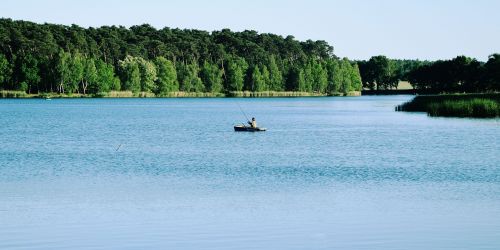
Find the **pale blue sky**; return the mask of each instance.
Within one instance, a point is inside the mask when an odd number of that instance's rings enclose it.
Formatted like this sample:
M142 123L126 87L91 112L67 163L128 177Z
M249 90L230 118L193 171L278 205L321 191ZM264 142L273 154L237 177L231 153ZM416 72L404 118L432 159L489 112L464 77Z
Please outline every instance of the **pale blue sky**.
M464 54L485 61L490 53L500 52L500 0L359 0L347 1L309 0L305 1L291 0L250 0L246 1L230 0L175 0L171 1L151 0L132 1L128 0L72 0L3 0L0 6L0 17L27 20L42 23L76 24L83 26L121 25L126 26L148 23L158 28L164 27L193 28L211 31L226 28L237 31L248 29L284 35L290 34L301 40L325 40L335 47L335 53L340 56L345 56L355 59L366 59L373 55L383 54L393 58L445 59Z

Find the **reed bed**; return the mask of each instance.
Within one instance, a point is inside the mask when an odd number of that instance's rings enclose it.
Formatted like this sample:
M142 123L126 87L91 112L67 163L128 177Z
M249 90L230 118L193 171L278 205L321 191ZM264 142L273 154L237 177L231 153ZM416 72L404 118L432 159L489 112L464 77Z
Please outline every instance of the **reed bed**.
M128 98L135 97L133 92L131 91L109 91L111 92L107 92L99 93L95 96L98 97L116 98Z
M206 98L215 97L222 97L226 96L222 93L199 92L188 92L178 91L176 92L171 92L159 95L156 97L163 97L182 98L202 97L208 97Z
M403 104L396 107L396 111L425 112L430 116L457 117L466 117L487 118L500 117L500 93L493 93L491 94L470 94L448 95L416 96L412 101Z
M229 92L227 96L232 97L297 97L318 96L326 96L326 94L320 93L306 92L284 91L265 91L261 92L241 91L231 91L233 92Z
M361 96L361 91L353 91L346 93L330 93L328 94L324 93L310 92L288 91L265 91L261 92L241 91L234 91L226 93L194 92L187 92L179 91L160 94L157 95L151 92L114 91L106 92L102 92L94 94L68 93L70 94L60 93L48 93L28 94L23 91L18 91L2 90L0 93L0 98L87 98L91 97L98 98L172 98L202 98L225 97L248 97L252 98L265 97L311 97L334 96Z
M498 117L500 113L500 105L495 101L487 99L481 99L477 98L470 100L462 100L446 101L439 103L434 103L429 105L428 114L431 116L458 117L470 117L485 118Z
M19 91L5 90L1 90L0 93L0 98L28 98L31 96L28 94L24 91Z

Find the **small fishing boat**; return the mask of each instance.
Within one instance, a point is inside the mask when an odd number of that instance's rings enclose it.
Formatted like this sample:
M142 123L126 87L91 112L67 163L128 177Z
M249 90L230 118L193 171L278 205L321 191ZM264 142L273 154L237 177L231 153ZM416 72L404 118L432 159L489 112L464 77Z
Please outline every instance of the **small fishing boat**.
M234 131L239 132L261 132L266 131L266 128L263 128L257 127L257 125L256 121L254 117L252 117L252 121L249 120L248 117L241 107L238 102L235 103L237 103L240 110L244 116L247 120L247 123L252 126L248 126L243 123L239 125L235 125L234 127Z
M238 132L261 132L266 131L266 128L262 128L258 127L254 128L250 126L240 125L235 125L234 128L235 131Z

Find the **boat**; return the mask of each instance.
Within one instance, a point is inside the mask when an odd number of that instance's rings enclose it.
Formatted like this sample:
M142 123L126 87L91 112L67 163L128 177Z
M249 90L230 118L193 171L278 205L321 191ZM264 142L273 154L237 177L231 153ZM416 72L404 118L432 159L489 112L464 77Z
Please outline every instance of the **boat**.
M262 128L258 127L254 128L250 126L240 125L235 125L234 128L235 131L238 132L261 132L266 131L266 128Z
M234 131L239 132L261 132L266 131L266 128L261 128L256 126L255 118L252 117L252 121L249 120L248 117L241 107L238 102L235 103L237 103L240 110L244 116L247 120L248 124L252 125L254 126L248 126L244 123L237 125L234 126Z

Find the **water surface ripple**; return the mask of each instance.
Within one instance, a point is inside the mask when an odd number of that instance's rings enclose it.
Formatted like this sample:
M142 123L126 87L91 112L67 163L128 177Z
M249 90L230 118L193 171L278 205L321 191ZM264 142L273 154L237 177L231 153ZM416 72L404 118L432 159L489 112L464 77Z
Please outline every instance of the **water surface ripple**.
M368 96L349 98L191 99L55 99L51 101L31 99L0 99L0 249L326 249L500 249L500 124L498 119L481 120L477 119L431 118L422 113L393 112L394 106L408 100L411 96ZM234 124L246 122L236 103L268 130L264 133L236 133L231 129Z

